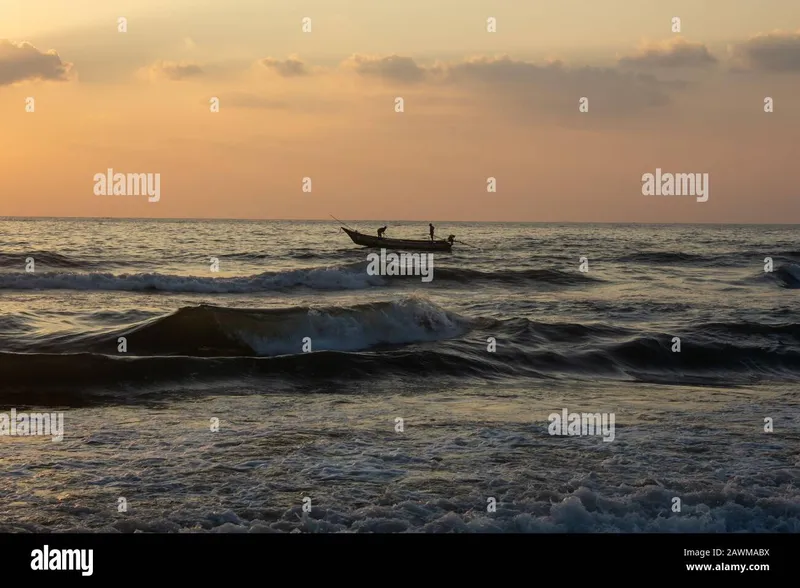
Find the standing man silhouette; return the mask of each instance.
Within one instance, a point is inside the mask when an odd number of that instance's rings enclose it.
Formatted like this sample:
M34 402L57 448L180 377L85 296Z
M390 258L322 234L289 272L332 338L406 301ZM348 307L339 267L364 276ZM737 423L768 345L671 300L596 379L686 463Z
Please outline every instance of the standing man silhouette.
M429 227L430 237L431 241L434 241L434 232L435 228L433 224L432 226L432 223L429 223Z

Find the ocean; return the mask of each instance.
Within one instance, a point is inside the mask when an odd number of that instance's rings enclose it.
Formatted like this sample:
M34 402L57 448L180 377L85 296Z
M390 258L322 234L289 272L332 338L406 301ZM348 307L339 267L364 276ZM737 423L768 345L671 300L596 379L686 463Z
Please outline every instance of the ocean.
M494 532L800 532L800 321L800 226L511 224L434 222L438 236L456 235L452 253L433 252L432 280L416 275L372 275L367 250L354 245L335 222L58 219L0 219L0 418L0 499L0 532ZM62 414L63 436L27 429L19 414ZM390 222L386 237L428 238L427 222ZM371 234L386 222L348 223Z

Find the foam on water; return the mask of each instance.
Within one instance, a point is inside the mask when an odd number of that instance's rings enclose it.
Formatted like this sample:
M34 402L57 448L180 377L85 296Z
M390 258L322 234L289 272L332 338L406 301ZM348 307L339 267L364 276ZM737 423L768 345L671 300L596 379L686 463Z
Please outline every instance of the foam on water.
M31 290L78 290L157 291L183 293L259 293L301 287L324 290L359 289L383 285L385 281L379 276L370 276L366 272L350 268L329 267L324 268L299 269L282 272L268 272L253 276L231 277L180 276L155 273L126 274L49 272L0 274L0 289Z
M226 398L159 409L131 408L68 411L64 441L0 438L0 443L14 443L14 449L0 466L0 478L6 498L0 506L0 531L219 532L760 532L800 532L800 465L793 436L782 433L766 434L761 426L767 406L787 431L800 425L797 401L788 389L754 404L744 394L661 387L659 402L643 388L630 390L586 386L579 394L556 385L532 390L492 389L417 397L401 396L349 399L321 395ZM560 437L547 434L547 414L562 407L588 411L613 409L617 417L616 441L607 444L597 437ZM130 511L117 513L118 497L126 497ZM209 417L220 418L220 431L210 432ZM311 512L302 511L303 497L311 498ZM405 419L403 432L395 430L397 416ZM681 512L672 511L675 496L681 499ZM490 497L496 501L496 512L487 512Z

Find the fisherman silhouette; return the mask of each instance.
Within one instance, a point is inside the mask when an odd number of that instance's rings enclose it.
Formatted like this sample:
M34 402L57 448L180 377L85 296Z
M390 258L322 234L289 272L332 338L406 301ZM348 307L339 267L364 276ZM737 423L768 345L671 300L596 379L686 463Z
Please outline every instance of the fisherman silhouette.
M435 228L433 224L432 226L432 223L429 223L430 238L432 242L434 239L434 232Z
M382 227L377 230L377 234L379 238L383 238L385 232L387 228L387 226L383 226L385 227Z

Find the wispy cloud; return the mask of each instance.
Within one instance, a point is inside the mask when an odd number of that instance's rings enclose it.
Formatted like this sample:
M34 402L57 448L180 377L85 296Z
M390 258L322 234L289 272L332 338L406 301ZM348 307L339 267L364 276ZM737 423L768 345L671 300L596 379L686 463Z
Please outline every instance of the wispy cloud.
M294 55L283 61L269 57L259 60L259 64L266 68L274 71L283 77L294 77L305 76L310 73L304 62Z
M343 67L351 69L360 75L407 83L419 82L423 80L428 72L411 58L397 55L382 56L355 54L342 63Z
M202 76L205 72L202 66L198 64L189 62L173 62L160 60L155 63L145 70L153 79L166 79L172 81L179 81L188 78Z
M718 60L703 43L693 43L680 38L666 42L646 44L636 54L619 59L619 65L628 68L648 69L655 68L704 68L716 65Z

